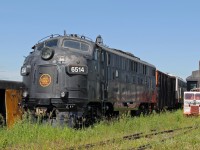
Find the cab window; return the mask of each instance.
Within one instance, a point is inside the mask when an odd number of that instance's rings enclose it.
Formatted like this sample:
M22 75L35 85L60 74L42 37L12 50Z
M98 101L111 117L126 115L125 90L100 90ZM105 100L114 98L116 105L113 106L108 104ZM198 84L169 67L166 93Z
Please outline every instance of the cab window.
M49 40L41 43L36 46L37 51L38 50L42 50L41 49L46 46L49 47L56 47L58 42L58 39L53 39L55 40Z
M68 48L70 48L84 51L88 51L89 49L89 45L85 43L77 41L68 40L64 40L63 45L63 47Z
M58 40L56 39L48 41L45 42L45 46L49 47L53 47L57 46Z

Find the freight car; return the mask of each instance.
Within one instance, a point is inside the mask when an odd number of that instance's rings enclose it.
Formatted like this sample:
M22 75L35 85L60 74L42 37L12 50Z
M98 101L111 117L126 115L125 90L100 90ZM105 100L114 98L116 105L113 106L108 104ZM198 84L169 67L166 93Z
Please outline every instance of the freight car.
M0 80L0 117L0 125L5 124L8 126L11 126L15 121L18 117L18 119L21 118L22 112L22 111L19 105L18 105L21 101L22 97L21 99L22 88L23 86L22 82L10 81Z
M187 91L187 84L182 78L175 76L171 76L174 77L176 81L176 85L175 94L176 94L175 99L176 108L181 108L183 106L184 100L184 92Z
M172 109L176 108L177 109L182 107L183 105L183 101L184 93L186 90L186 82L182 79L179 77L166 73L164 73L158 70L156 70L156 78L157 96L157 108L162 109Z
M99 118L103 116L110 116L120 113L118 112L130 110L133 114L143 112L145 113L153 109L161 109L165 106L173 107L175 103L170 101L170 98L175 97L175 82L172 78L162 79L165 76L161 72L157 74L158 80L160 84L159 91L160 96L157 96L156 77L156 67L153 65L144 61L130 53L121 50L110 48L104 45L101 36L97 37L95 42L84 36L79 36L76 34L72 34L68 35L64 34L64 36L59 35L57 36L52 35L49 39L44 39L34 46L33 47L33 51L27 56L21 69L21 73L25 87L23 91L23 97L22 104L25 110L29 110L34 117L41 117L45 120L62 123L67 122L69 126L87 125ZM166 103L164 99L160 102L158 98L166 97L161 94L166 94L161 90L166 90L166 85L168 89L168 99ZM169 91L173 88L173 92ZM173 83L168 83L169 81Z

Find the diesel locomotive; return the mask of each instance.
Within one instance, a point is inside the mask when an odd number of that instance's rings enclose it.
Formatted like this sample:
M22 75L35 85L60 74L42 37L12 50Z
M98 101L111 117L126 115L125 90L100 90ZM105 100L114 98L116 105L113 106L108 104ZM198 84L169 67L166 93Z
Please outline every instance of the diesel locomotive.
M23 77L23 81L25 88L23 92L23 107L31 111L34 116L42 116L45 118L49 118L58 120L61 122L67 121L72 126L76 125L79 122L88 122L102 116L108 116L117 113L121 110L127 109L131 110L144 109L148 107L153 107L156 102L156 95L155 66L141 60L132 54L108 47L104 45L101 36L97 37L95 42L83 36L79 36L75 34L67 35L62 36L52 36L48 39L38 43L33 48L34 50L27 56L21 69L21 74Z
M161 109L165 106L158 103L159 99L157 88L159 77L156 76L156 67L153 65L144 61L128 52L108 47L104 45L102 37L98 35L95 42L84 36L80 36L76 34L64 34L63 36L59 35L52 35L48 38L38 42L37 44L33 46L33 51L27 56L21 69L21 74L23 77L23 82L24 86L22 103L24 110L28 110L35 117L41 117L45 120L49 120L61 123L68 123L68 125L73 127L84 124L87 125L104 116L110 116L118 114L123 111L129 110L132 114L150 111L154 109Z

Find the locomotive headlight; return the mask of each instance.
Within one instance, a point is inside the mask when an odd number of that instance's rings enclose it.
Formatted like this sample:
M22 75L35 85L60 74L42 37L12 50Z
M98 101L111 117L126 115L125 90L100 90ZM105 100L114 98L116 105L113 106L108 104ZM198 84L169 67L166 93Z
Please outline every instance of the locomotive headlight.
M28 95L28 92L26 91L25 90L22 94L22 95L25 99Z
M26 67L22 67L21 70L21 74L26 74L27 70L26 72Z
M48 60L52 58L54 54L54 50L48 47L44 47L41 52L41 58L44 60Z
M65 97L66 93L65 92L61 92L60 96L63 98Z
M26 65L28 66L23 66L21 69L21 75L24 76L28 75L30 73L31 67L30 65Z

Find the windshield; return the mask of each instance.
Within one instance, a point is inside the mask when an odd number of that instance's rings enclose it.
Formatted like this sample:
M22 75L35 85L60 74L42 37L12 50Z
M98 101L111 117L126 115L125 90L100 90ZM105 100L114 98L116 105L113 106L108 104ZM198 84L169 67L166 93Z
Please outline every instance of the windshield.
M56 47L58 42L58 39L53 39L55 40L51 40L43 42L37 45L36 48L37 50L41 50L42 48L46 46L49 47Z
M71 48L84 51L88 51L89 49L89 45L85 43L77 41L69 40L64 40L63 45L63 47L67 48Z

